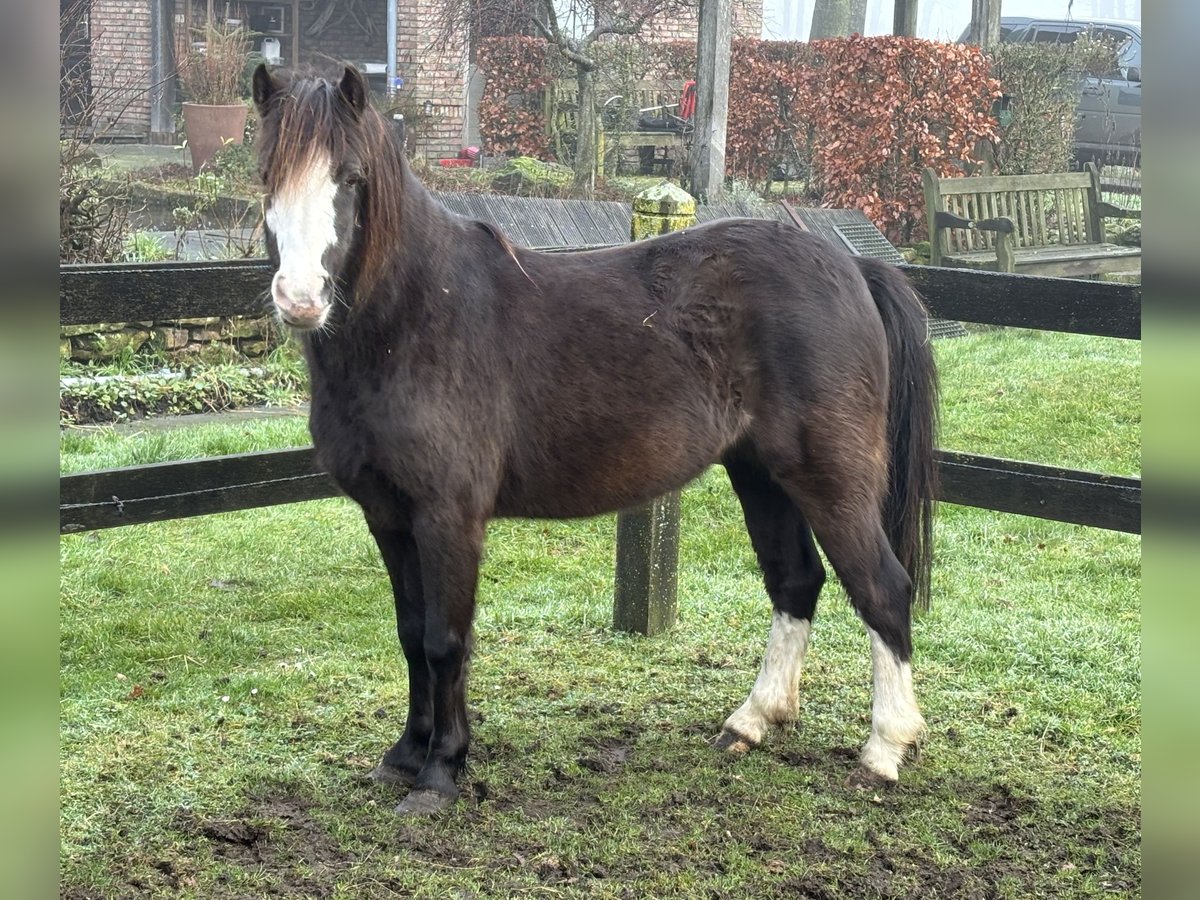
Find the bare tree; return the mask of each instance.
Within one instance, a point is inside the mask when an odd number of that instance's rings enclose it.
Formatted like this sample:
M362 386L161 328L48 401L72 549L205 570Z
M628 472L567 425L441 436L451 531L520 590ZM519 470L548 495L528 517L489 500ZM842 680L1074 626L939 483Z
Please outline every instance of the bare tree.
M586 187L593 185L596 168L597 109L596 94L596 76L601 63L594 51L599 43L612 37L646 35L657 21L665 21L671 14L694 16L696 0L445 0L442 15L443 34L447 39L468 29L478 36L482 23L491 23L494 34L495 23L502 23L507 27L542 36L574 69L578 93L577 146L574 168L576 185Z
M918 0L895 0L894 5L893 25L892 34L900 36L914 36L918 33L917 18Z
M867 0L816 0L810 32L810 40L822 38L849 36L854 33L862 33L865 24Z

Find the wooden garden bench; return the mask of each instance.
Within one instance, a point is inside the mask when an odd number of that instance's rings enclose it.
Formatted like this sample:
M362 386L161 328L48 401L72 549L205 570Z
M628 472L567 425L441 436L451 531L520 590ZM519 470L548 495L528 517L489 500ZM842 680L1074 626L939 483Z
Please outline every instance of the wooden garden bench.
M671 176L674 161L670 154L679 152L685 148L685 129L677 127L650 129L637 127L636 120L640 114L649 113L669 120L677 112L684 82L672 80L638 82L623 99L630 120L602 128L599 134L602 166L606 155L617 157L626 150L639 150L640 166L658 174ZM553 121L557 131L577 132L577 115L578 95L573 82L564 78L556 83L552 92L553 105L547 109L547 122ZM606 112L601 108L602 124ZM608 100L622 99L614 96Z
M1088 162L1084 171L1041 175L940 177L931 169L926 169L923 180L927 213L930 219L931 265L1064 277L1083 277L1112 272L1140 271L1141 249L1107 242L1102 221L1110 217L1140 218L1140 211L1125 210L1101 200L1100 175L1094 164Z

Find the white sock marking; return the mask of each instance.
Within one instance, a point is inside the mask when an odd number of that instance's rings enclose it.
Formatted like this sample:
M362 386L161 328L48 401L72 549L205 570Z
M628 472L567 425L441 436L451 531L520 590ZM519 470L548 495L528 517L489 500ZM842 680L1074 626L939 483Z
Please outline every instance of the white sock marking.
M897 780L899 766L907 750L924 732L925 724L914 698L910 663L900 661L876 631L868 629L871 641L873 674L872 732L859 758L862 766L888 780Z
M748 699L725 721L724 729L735 733L755 744L759 743L772 725L793 721L797 718L799 709L798 687L811 630L811 620L797 619L786 613L775 611L760 671Z

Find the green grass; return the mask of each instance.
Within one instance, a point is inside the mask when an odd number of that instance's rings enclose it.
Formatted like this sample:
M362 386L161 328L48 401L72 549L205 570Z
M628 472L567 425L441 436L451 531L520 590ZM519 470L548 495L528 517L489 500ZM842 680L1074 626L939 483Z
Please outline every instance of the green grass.
M105 426L72 428L60 433L60 474L71 474L165 461L174 461L247 452L305 446L311 441L304 416L283 416L270 418L241 420L231 423L210 422L184 427L159 427L152 423L133 423L118 429Z
M992 329L972 332L968 337L936 342L942 392L942 448L951 449L1125 475L1140 474L1140 346L1139 342L1014 329Z
M611 632L612 517L572 523L497 521L489 527L469 694L475 736L461 803L432 822L397 821L390 810L400 794L359 780L402 727L406 691L383 569L355 506L337 499L70 536L62 539L61 664L61 862L65 896L592 897L1071 897L1140 895L1139 538L947 505L939 517L933 606L915 625L915 680L930 729L922 757L892 790L863 794L844 785L870 724L867 638L835 583L823 597L802 686L802 720L744 758L723 757L705 743L752 685L770 614L734 499L720 470L713 470L684 493L679 626L648 640ZM991 331L936 345L943 365L945 446L1113 471L1138 471L1138 347L1127 342ZM304 441L302 422L269 422L139 435L63 437L64 470L146 461L135 447L150 438L160 454L199 455Z

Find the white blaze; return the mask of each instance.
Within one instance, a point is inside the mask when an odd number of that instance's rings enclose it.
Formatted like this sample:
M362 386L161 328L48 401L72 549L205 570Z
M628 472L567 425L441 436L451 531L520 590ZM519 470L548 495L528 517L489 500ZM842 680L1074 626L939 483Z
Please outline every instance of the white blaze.
M797 718L799 707L798 687L811 629L811 622L807 619L798 619L786 613L776 610L773 615L771 628L760 672L748 698L725 722L724 728L755 744L759 743L772 725L793 721Z
M291 179L274 193L264 219L276 242L280 263L272 282L272 298L281 312L304 318L320 313L319 323L323 322L328 309L324 291L328 274L322 264L322 255L337 242L334 202L339 188L331 175L331 162L327 155L321 154L314 158L311 167Z

